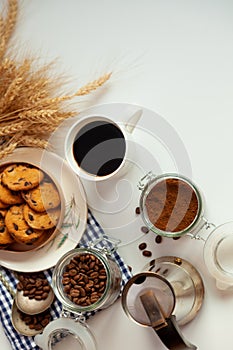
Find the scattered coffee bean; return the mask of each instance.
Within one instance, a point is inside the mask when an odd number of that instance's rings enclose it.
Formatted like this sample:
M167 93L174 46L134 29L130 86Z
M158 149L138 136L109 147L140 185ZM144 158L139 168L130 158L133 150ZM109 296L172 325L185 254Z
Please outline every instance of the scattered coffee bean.
M147 232L148 234L149 230L146 226L142 226L141 229L142 232L146 234Z
M132 266L129 265L127 266L130 272L132 272Z
M162 242L162 236L158 235L156 235L155 240L156 243L159 244Z
M23 292L23 295L29 297L29 299L42 300L46 300L51 289L51 287L48 282L47 279L43 273L20 273L18 276L19 281L17 285L17 290Z
M136 207L135 212L138 216L139 215L141 211L140 208L141 207Z
M178 237L173 237L173 240L177 240L181 238L180 236L176 236Z
M143 242L144 243L140 243L139 246L138 246L140 250L142 250L146 249L147 245L147 244Z
M152 252L148 250L145 250L142 252L143 256L147 257L151 257L152 256Z
M72 302L80 306L84 307L92 304L97 302L104 292L106 287L107 277L105 268L101 261L96 257L92 254L85 253L83 254L79 254L72 259L69 264L65 266L64 271L62 277L63 291Z
M20 318L30 329L34 329L40 331L41 329L42 331L44 327L47 326L51 319L51 315L49 310L47 310L41 313L34 315L29 315L24 313L19 310L18 310Z

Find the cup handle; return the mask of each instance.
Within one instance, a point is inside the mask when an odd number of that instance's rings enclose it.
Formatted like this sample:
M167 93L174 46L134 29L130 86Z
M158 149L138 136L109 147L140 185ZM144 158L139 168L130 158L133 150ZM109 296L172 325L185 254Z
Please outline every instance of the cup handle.
M125 125L125 129L126 129L128 133L132 134L142 115L144 110L140 109L134 112L126 123Z

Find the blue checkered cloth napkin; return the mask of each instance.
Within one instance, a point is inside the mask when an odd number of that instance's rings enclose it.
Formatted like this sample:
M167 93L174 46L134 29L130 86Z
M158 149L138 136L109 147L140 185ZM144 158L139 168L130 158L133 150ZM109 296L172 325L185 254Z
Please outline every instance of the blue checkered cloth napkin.
M6 335L11 344L13 350L39 350L39 347L35 343L33 337L30 337L19 335L14 329L11 322L11 309L13 302L12 296L11 295L4 285L0 281L0 309L1 307L0 319L4 329ZM88 246L92 242L101 238L105 236L103 230L93 216L89 210L87 221L87 227L85 232L78 246L83 247ZM114 245L108 241L102 240L98 243L97 247L106 247L111 250L112 248L113 252L112 255L121 268L122 274L122 288L131 276L128 266L127 266L117 252L118 251L114 251ZM16 290L17 281L18 282L14 276L13 272L8 269L2 267L1 271L5 279L14 290ZM62 309L62 305L56 298L50 309L52 320L60 317ZM49 282L51 282L52 273L53 269L49 269L44 272ZM93 312L85 315L87 317L96 314Z

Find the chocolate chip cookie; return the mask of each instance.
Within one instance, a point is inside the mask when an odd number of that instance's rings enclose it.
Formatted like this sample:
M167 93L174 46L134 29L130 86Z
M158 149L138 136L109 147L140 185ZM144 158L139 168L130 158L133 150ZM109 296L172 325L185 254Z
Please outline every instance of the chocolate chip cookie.
M30 227L24 219L23 210L24 205L15 206L11 206L7 213L5 217L5 223L8 230L11 235L15 240L16 242L26 244L31 244L35 242L43 235L44 231L45 230L37 230Z
M27 190L31 189L39 185L39 183L43 180L44 176L44 173L39 169L35 167L27 165L28 164L12 164L4 169L1 176L2 183L9 188L9 189L14 191Z
M18 191L12 191L2 184L1 179L0 182L0 200L1 202L6 204L9 205L19 204L23 203L23 199L20 192Z
M6 248L9 244L13 243L14 240L13 239L9 233L9 232L5 224L4 216L0 215L0 248Z
M22 192L22 195L24 199L30 207L34 210L38 212L42 212L57 208L60 204L60 196L57 189L53 183L49 182L41 182L40 185L35 188L31 190Z
M38 229L48 229L52 228L57 225L60 215L60 210L59 208L43 212L37 212L30 208L29 205L25 204L23 210L24 218L28 225L33 228Z

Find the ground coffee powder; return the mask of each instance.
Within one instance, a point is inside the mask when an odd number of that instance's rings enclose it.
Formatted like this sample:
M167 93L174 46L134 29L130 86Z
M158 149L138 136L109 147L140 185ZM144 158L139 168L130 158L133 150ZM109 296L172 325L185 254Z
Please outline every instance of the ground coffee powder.
M153 225L160 230L168 232L179 232L189 227L197 216L198 210L198 198L192 186L182 180L175 178L169 178L159 182L151 189L146 198L145 202L148 218Z

